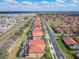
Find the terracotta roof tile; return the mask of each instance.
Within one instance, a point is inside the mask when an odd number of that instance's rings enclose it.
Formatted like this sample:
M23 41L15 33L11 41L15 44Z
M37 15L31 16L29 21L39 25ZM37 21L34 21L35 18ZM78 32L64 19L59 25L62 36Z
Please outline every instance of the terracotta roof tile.
M42 30L41 31L41 27L37 27L33 29L32 34L34 36L43 36L44 34Z
M29 43L29 53L39 53L44 52L45 47L45 43L44 40L30 40Z
M66 37L65 39L64 37L64 42L68 45L77 44L77 42L70 37Z

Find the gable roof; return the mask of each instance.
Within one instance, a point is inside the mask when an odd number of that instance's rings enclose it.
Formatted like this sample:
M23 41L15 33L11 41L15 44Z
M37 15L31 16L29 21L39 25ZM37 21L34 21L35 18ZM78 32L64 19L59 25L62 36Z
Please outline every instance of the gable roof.
M38 17L37 17L34 22L34 25L37 26L41 26L41 19Z
M70 37L66 37L65 36L64 41L67 45L77 44L77 42Z
M33 29L32 34L34 36L43 36L44 34L42 30L41 29L43 28L39 27L37 27Z
M29 51L27 52L32 53L44 53L45 45L45 44L44 40L29 40Z

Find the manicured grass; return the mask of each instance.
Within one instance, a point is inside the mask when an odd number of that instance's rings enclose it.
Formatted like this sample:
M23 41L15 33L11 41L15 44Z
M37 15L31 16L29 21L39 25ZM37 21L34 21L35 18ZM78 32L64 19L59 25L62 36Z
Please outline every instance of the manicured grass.
M74 59L73 53L75 52L72 50L70 50L68 49L60 38L58 38L57 42L60 47L62 50L62 51L64 54L66 58L67 59Z

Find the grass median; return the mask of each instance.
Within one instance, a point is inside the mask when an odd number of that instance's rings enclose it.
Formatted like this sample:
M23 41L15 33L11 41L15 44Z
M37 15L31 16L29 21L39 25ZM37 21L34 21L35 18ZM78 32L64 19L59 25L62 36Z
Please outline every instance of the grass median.
M61 38L58 38L57 41L58 44L64 54L66 58L67 59L74 59L73 53L75 52L73 50L69 50L65 45Z

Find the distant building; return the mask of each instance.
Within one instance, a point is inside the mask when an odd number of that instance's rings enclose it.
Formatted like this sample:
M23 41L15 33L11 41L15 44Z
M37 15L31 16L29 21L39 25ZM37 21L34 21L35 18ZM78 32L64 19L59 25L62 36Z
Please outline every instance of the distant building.
M34 22L34 27L41 27L42 26L41 21L42 20L38 17L37 17Z
M63 30L61 28L57 27L56 26L55 31L57 31L59 33L63 33Z
M64 43L71 49L79 49L79 44L74 40L70 37L65 37L64 39Z
M44 40L40 39L42 40L29 40L29 47L28 54L29 52L29 57L36 57L41 58L44 54L45 50L44 52L45 47L45 43Z

